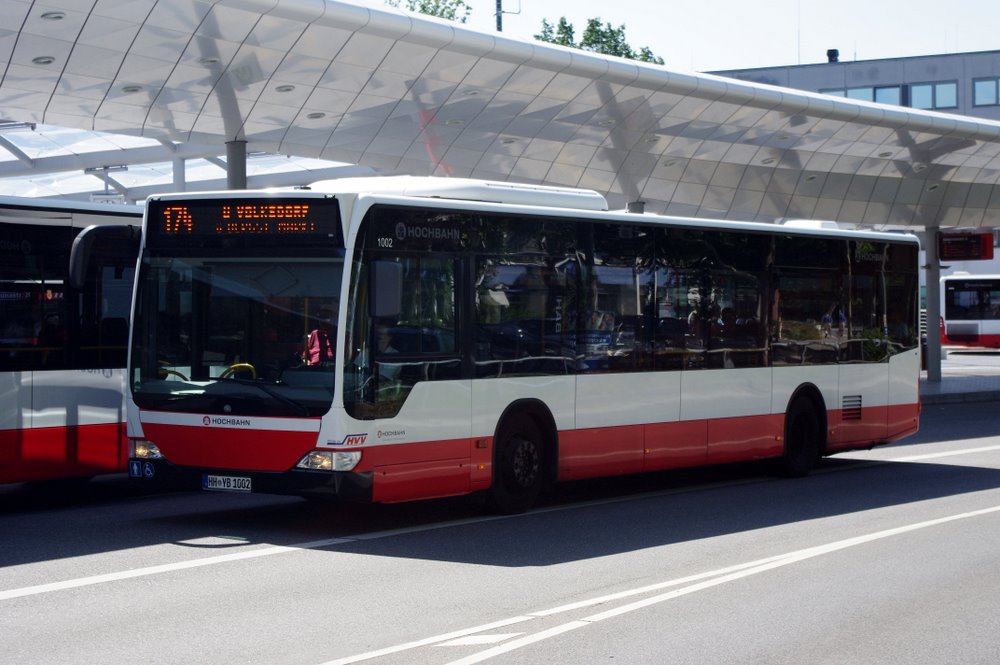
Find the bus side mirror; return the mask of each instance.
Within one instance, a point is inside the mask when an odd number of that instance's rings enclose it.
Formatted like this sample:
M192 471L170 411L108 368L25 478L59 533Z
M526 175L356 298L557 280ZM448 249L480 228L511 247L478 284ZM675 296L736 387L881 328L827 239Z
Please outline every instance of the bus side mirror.
M141 232L138 228L127 225L93 225L86 228L75 238L71 249L69 269L69 283L72 288L79 289L83 287L90 264L93 259L98 259L105 263L116 265L128 264L133 265L137 257Z
M376 260L371 264L369 309L369 313L373 318L398 319L401 310L402 288L402 266L394 261Z

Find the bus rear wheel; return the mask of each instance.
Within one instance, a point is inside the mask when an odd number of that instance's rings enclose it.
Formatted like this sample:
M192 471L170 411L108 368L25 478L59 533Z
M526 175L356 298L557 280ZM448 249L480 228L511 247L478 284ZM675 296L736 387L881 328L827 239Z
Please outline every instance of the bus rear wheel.
M540 430L529 416L518 416L504 425L495 441L493 482L488 494L488 505L497 512L508 514L522 512L534 504L543 486L545 457L544 444Z
M807 475L817 463L823 448L823 437L822 424L813 401L800 397L792 402L787 411L785 421L785 441L784 452L779 462L779 472L786 477L799 477Z

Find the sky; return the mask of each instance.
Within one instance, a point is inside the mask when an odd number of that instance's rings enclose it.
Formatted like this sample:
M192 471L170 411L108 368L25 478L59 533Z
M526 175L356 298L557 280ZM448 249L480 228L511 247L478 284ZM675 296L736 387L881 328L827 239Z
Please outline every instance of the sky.
M673 70L710 71L826 62L827 49L838 48L841 61L848 61L984 50L1000 50L1000 2L993 0L751 0L503 0L502 28L505 35L529 39L541 30L542 18L555 25L563 15L573 24L578 40L591 17L616 26L624 24L626 40L634 49L647 46ZM496 31L496 0L464 0L473 9L465 25L481 31Z

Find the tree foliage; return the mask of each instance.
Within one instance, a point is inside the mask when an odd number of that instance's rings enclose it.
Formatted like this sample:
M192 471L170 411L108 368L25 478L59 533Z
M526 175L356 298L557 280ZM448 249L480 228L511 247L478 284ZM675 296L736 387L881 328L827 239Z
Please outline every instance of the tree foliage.
M462 0L406 0L405 5L406 9L424 14L458 22L465 23L471 11L471 7ZM386 0L387 4L393 7L399 7L402 0Z
M543 19L541 32L534 37L539 41L577 48L593 52L662 65L665 60L653 54L649 48L644 46L635 51L626 40L624 23L615 28L609 23L602 23L600 18L589 19L579 43L574 41L575 31L573 26L565 17L561 17L555 26Z

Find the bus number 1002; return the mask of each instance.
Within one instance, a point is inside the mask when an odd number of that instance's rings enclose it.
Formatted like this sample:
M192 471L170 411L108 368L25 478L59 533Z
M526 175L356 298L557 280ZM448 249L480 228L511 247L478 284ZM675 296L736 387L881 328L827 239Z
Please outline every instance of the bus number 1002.
M377 237L377 245L379 248L388 249L393 247L393 238L389 237Z

